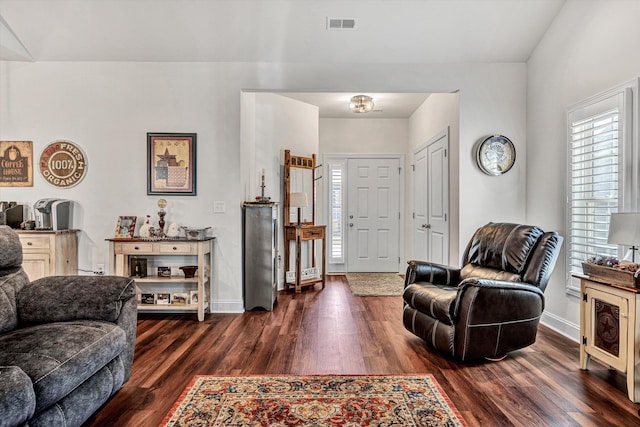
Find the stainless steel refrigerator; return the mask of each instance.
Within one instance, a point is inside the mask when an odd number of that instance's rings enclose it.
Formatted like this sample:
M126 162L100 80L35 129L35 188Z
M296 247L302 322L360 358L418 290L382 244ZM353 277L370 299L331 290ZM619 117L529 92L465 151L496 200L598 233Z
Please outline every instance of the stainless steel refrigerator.
M272 312L277 297L277 282L278 214L277 203L255 203L245 202L243 206L243 295L245 311L259 307Z

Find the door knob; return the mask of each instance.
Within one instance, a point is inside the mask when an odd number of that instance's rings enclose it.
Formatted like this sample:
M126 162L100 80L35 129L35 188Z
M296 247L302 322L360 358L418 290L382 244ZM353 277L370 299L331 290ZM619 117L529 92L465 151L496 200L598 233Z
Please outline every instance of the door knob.
M353 215L349 215L349 218L352 219L353 219Z
M429 229L431 228L431 225L429 224L422 224L422 228Z
M353 227L355 225L353 223L349 223L349 227Z

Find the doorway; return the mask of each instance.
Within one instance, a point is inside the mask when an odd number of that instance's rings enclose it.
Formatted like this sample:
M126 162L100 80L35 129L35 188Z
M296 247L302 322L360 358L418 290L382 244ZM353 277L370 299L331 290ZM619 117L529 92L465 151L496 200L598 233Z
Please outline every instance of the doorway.
M384 155L374 156L361 155L357 156L326 156L325 161L328 166L328 189L327 200L330 201L328 228L329 250L327 256L335 271L354 272L398 272L400 267L401 247L402 202L403 198L402 165L404 160L402 155Z

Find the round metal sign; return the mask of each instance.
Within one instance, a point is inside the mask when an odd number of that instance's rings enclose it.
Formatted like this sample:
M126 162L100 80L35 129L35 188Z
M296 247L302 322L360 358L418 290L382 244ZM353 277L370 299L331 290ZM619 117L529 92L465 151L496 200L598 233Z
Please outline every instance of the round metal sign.
M53 142L46 147L40 156L39 166L40 172L44 179L50 184L57 187L66 188L72 187L78 184L85 176L87 167L86 156L81 148L73 142L61 140Z

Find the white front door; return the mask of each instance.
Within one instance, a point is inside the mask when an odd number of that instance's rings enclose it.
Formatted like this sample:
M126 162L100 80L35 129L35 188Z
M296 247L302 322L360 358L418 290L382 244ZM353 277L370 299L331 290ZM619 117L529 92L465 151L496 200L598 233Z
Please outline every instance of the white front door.
M399 267L400 183L400 160L396 158L366 158L356 159L350 158L348 162L347 225L347 263L349 272L397 272Z
M434 137L423 146L414 152L414 174L413 197L414 202L413 223L413 253L412 258L447 265L449 261L449 220L448 216L449 204L449 170L448 157L449 137L447 129Z

